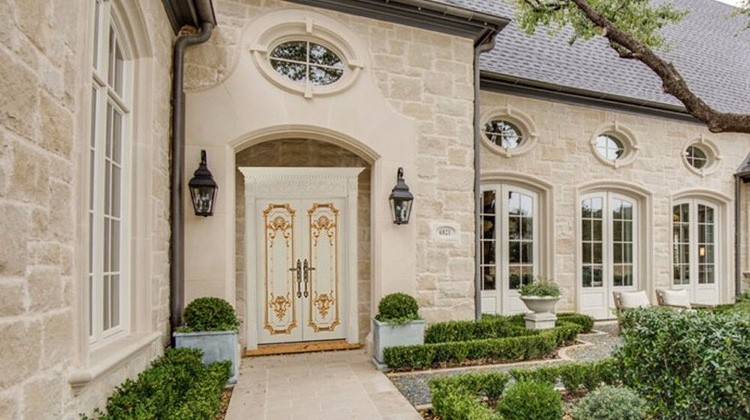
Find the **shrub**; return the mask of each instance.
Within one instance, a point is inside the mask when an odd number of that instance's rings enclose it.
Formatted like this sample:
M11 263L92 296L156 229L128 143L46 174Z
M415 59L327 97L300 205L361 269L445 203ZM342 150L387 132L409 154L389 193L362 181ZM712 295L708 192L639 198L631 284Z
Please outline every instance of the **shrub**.
M413 297L403 293L394 293L384 296L380 301L378 307L378 313L376 317L377 321L393 324L403 324L413 320L419 319L417 302Z
M442 419L451 420L492 420L496 418L492 410L478 401L476 396L472 395L469 391L463 388L455 387L445 387L433 391L432 403L433 407L433 412Z
M624 344L614 352L621 365L623 383L632 388L649 402L649 409L654 417L665 418L750 418L750 399L743 397L750 394L750 331L750 317L741 313L716 314L708 311L682 312L654 309L636 309L622 314L621 334Z
M582 328L581 333L589 333L592 331L594 324L594 318L590 316L582 314L574 313L562 313L557 314L558 322L564 322L573 323L581 326Z
M516 323L509 317L484 317L480 320L476 321L457 321L441 322L430 325L425 332L425 343L434 343L475 340L482 339L524 336L537 334L536 332L528 330L521 324Z
M590 393L580 400L572 418L576 420L616 420L627 419L637 420L646 418L646 402L632 390L626 387L604 386L593 392Z
M100 419L139 419L172 418L203 419L212 417L219 411L221 392L230 375L231 362L220 362L204 367L201 362L202 354L200 350L185 348L167 350L164 356L153 362L150 368L140 373L135 381L129 379L119 386L108 400L105 414L97 410ZM193 418L186 413L194 413Z
M213 297L202 297L194 300L187 305L183 314L183 321L185 325L181 330L184 332L207 331L221 331L238 330L239 324L235 312L231 305L224 299Z
M495 400L501 396L509 380L508 375L502 372L486 372L482 373L472 373L453 376L433 378L429 383L432 395L432 403L434 413L444 419L460 419L473 420L492 419L497 418L490 409L479 403L478 398L485 397Z
M473 360L484 359L489 362L498 362L517 361L542 358L548 355L558 346L564 342L574 339L580 330L580 326L573 324L567 324L547 330L534 332L534 335L502 338L426 344L420 345L389 347L384 350L384 361L389 367L397 369L419 369L426 368L439 363L447 363L460 364L467 359Z
M448 388L454 389L459 388L469 391L473 395L490 399L498 399L503 393L510 379L509 375L503 372L495 371L490 372L474 373L461 374L453 376L439 377L430 380L429 384L430 388L433 393ZM434 406L435 398L433 394L433 404Z
M562 295L558 285L554 281L543 278L537 278L531 283L523 285L519 291L520 296L555 297L559 297Z
M532 381L546 383L553 385L561 382L566 389L571 392L575 392L581 389L592 391L602 384L614 384L619 383L618 367L615 359L606 359L601 361L591 362L568 363L534 368L528 368L512 369L508 372L517 382Z
M547 383L533 382L518 382L509 387L502 399L498 402L497 410L505 420L558 420L562 418L564 409L560 393L555 390L552 385Z

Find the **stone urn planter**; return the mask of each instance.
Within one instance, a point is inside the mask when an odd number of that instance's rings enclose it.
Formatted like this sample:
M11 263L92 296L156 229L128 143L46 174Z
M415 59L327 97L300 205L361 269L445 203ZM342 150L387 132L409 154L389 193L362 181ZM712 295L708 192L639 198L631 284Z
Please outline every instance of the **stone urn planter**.
M557 303L560 299L560 297L553 297L525 296L519 297L524 303L529 310L535 313L552 313Z
M203 352L202 363L206 365L216 362L227 360L231 362L231 375L227 383L237 383L240 353L238 334L239 323L233 308L229 303L222 299L213 297L202 297L194 300L186 306L183 316L183 325L173 334L176 348L196 348Z
M521 299L530 311L533 311L531 313L527 313L524 319L526 328L533 330L541 330L554 328L557 318L553 311L560 297L521 296Z
M397 346L418 345L424 343L425 321L418 318L418 305L414 297L401 293L395 293L383 297L378 306L378 314L373 319L372 325L373 337L373 362L380 371L387 368L384 357L384 348Z
M554 313L554 309L561 296L559 286L554 281L539 278L532 283L524 285L520 291L520 298L531 312L526 314L525 319L526 329L539 330L554 328L557 318Z

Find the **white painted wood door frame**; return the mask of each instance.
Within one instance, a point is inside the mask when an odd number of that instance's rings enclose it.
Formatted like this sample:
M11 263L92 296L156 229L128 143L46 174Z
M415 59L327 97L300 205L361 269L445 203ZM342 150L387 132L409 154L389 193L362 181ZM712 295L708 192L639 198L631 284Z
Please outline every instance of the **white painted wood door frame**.
M260 327L256 307L258 299L258 280L256 271L257 247L257 225L255 219L258 210L256 205L257 199L309 199L319 197L344 198L346 205L346 216L343 221L346 234L345 267L342 267L344 280L343 284L347 302L344 311L344 322L346 330L346 341L355 345L359 340L358 313L357 224L357 216L358 176L365 168L333 167L329 168L267 167L239 167L240 172L245 176L245 274L247 350L257 349L259 340L258 331Z

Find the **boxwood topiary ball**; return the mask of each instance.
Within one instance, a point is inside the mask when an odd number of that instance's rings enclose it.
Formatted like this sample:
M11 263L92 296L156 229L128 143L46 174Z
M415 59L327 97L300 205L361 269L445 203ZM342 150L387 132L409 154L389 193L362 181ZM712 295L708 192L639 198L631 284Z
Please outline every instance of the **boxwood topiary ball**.
M224 299L213 297L202 297L194 300L187 305L183 314L183 321L187 330L192 331L224 331L235 330L240 326L234 310L230 304Z
M402 324L412 320L419 319L418 310L418 305L416 299L409 295L402 293L394 293L383 297L380 301L378 307L378 314L375 318L379 321L398 324Z

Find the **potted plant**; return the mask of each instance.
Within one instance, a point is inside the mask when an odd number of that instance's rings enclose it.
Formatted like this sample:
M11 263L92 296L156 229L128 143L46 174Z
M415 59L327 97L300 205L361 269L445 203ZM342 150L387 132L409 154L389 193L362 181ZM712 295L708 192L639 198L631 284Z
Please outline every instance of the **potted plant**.
M394 293L383 297L380 301L378 307L378 313L373 320L374 363L380 368L385 368L383 350L388 347L423 344L424 340L425 321L419 319L417 302L413 297L403 293Z
M531 283L523 285L519 292L520 298L532 313L526 315L525 320L527 329L548 329L554 327L557 317L553 312L555 307L561 296L561 292L559 287L554 281L540 277L536 279Z
M175 339L175 348L185 347L201 349L203 353L202 361L204 365L223 360L228 360L232 362L231 376L228 382L233 384L237 381L239 358L238 329L240 325L233 308L226 300L214 297L202 297L194 300L187 305L183 314L183 325L173 335Z

